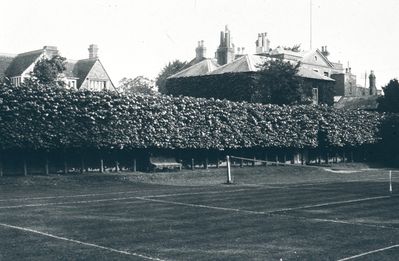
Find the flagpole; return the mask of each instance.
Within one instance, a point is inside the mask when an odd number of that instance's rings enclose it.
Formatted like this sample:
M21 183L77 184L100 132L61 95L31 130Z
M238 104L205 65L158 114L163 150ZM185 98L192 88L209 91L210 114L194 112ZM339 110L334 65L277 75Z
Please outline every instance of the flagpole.
M312 49L312 0L310 0L310 49Z

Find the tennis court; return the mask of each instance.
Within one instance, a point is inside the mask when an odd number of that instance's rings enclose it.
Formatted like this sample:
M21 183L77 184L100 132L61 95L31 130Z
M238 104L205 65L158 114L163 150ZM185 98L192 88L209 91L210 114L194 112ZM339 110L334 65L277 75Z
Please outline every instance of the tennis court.
M4 178L0 182L0 260L399 260L399 198L396 193L399 188L399 182L393 179L393 192L389 193L388 177L385 170L346 172L323 171L315 168L304 171L299 168L282 166L232 168L234 185L223 185L226 169L177 173L150 174L150 183L129 174L95 175L74 175L25 178ZM179 174L185 179L209 179L209 184L179 183Z

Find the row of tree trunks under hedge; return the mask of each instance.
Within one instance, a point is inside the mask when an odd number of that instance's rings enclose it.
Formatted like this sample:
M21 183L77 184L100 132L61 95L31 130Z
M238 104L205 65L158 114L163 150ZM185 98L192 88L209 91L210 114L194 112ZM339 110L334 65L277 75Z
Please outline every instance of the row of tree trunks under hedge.
M363 148L359 149L343 148L325 150L315 149L305 149L301 150L293 149L274 149L250 148L252 149L228 150L177 150L155 149L125 150L68 150L46 151L31 151L9 150L0 152L0 176L16 175L55 174L55 173L64 174L74 172L78 173L89 172L118 172L127 171L131 172L140 171L151 171L149 159L152 156L161 156L175 159L182 164L184 169L213 168L218 168L225 165L227 155L273 162L293 164L329 164L351 162L360 162L378 159L371 148ZM232 160L233 166L251 166L252 163L239 160Z

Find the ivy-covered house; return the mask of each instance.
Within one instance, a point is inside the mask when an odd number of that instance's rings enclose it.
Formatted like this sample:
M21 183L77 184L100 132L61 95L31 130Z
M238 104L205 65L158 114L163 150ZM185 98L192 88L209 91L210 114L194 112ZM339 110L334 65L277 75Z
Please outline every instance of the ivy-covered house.
M169 93L173 95L181 95L197 97L225 99L236 101L256 101L257 78L260 67L267 59L274 59L269 57L258 55L251 55L245 54L226 64L221 66L217 64L216 60L210 59L206 59L169 77L166 84ZM321 102L323 103L332 104L333 100L333 86L335 81L331 78L320 74L301 65L297 74L302 78L306 93L313 99L315 103Z
M65 82L68 88L79 89L87 89L96 91L107 90L111 90L115 89L114 85L98 57L98 46L93 44L88 47L89 53L89 57L86 59L74 60L66 60L66 69L62 78ZM59 55L59 51L57 47L53 46L45 46L41 49L27 52L13 55L14 54L0 54L0 79L6 77L10 79L11 83L15 86L19 86L23 83L25 79L29 78L37 62L42 59L50 59L56 55Z
M299 46L292 48L279 47L272 49L266 33L259 33L256 42L256 49L255 54L245 54L245 48L241 47L236 48L232 42L230 30L226 27L220 34L220 43L215 54L215 58L206 58L204 42L200 41L196 50L196 57L180 72L169 77L166 84L168 92L173 95L184 95L198 97L214 98L252 101L256 84L256 78L259 73L259 66L268 59L279 59L294 64L300 63L299 70L297 74L302 80L306 92L315 103L326 103L332 105L335 97L372 95L376 93L375 83L370 89L356 85L356 76L351 73L351 68L344 68L340 62L333 62L328 59L329 53L326 46L315 50L301 51Z

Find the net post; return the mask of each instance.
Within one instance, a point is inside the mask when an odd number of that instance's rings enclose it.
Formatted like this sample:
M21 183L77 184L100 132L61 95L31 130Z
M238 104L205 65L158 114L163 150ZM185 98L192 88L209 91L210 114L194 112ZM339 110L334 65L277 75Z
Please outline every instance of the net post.
M48 152L45 152L45 156L44 169L44 173L45 175L49 175L49 165Z
M389 174L389 192L392 193L392 172L390 169Z
M227 184L231 184L232 183L231 174L230 158L227 154L226 158L227 166Z
M25 177L26 175L27 177L28 173L27 161L25 157L23 160L23 171Z

